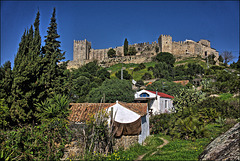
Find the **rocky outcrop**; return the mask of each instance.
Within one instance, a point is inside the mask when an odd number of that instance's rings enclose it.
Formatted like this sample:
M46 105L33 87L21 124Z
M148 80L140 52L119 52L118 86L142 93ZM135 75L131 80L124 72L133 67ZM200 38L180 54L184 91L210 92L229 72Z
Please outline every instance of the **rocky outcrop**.
M210 143L199 157L199 160L240 160L240 156L239 145L240 141L239 137L240 125L238 122L236 125L220 136Z

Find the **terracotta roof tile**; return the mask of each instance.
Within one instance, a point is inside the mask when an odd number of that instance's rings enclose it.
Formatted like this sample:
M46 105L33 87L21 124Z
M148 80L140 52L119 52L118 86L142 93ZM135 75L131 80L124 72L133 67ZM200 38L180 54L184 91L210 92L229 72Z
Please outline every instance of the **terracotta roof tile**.
M91 115L96 113L100 110L105 110L110 107L116 104L117 103L70 103L70 111L69 120L73 122L83 122L88 121ZM147 103L130 103L118 102L119 104L136 113L142 116L146 115L147 113L147 107L148 107Z
M148 104L146 103L132 103L118 102L119 104L136 113L142 116L146 115L147 113Z

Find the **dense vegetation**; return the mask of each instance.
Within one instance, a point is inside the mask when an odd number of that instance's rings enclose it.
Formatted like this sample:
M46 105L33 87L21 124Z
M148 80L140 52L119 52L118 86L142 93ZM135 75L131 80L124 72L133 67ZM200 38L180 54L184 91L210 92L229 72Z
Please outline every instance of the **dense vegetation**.
M191 58L176 62L175 57L170 53L158 53L152 62L137 64L119 64L106 68L99 66L97 61L91 62L77 69L66 70L67 62L63 62L65 53L60 50L61 44L57 31L56 12L54 8L43 46L41 42L41 38L39 29L40 23L40 15L38 11L33 25L23 33L15 59L13 69L9 61L0 66L0 114L1 154L0 159L33 160L58 160L63 157L65 145L70 142L74 134L70 131L68 119L70 102L112 103L117 100L125 102L134 102L134 91L132 87L132 79L136 80L136 87L144 87L148 90L157 90L174 96L174 109L172 113L152 116L150 120L153 138L148 138L146 142L147 146L135 145L126 151L112 152L112 136L103 117L108 117L106 113L97 117L92 116L90 121L86 123L86 129L83 140L85 151L84 159L104 159L108 160L133 159L149 150L149 152L145 157L149 159L150 154L162 141L159 136L173 140L165 149L170 153L174 150L183 147L184 155L188 155L186 146L192 144L190 151L199 150L188 159L195 159L210 140L209 131L216 129L222 132L239 119L239 108L238 99L234 96L239 94L240 83L239 70L240 59L229 66L227 64L231 58L227 52L218 58L221 65L217 65L212 54L205 59L199 57ZM128 46L128 42L125 38L124 47L124 55L136 55L136 49ZM176 80L187 80L191 81L185 86L172 82ZM171 157L160 158L155 156L155 159L184 159L171 153ZM145 86L144 80L157 79L152 84ZM108 57L116 57L116 53L113 49L108 52ZM98 147L104 147L104 152L94 153ZM121 67L127 68L123 72L123 80L121 80ZM213 94L218 94L220 97L208 97ZM201 80L199 84L195 84L194 79Z
M44 159L51 160L57 160L63 156L65 144L70 141L69 134L67 118L69 110L68 108L69 104L69 73L66 69L67 62L59 64L61 60L65 59L64 56L65 53L60 50L60 42L56 39L60 37L57 33L56 12L55 8L54 8L50 23L44 40L45 44L43 47L41 44L41 38L39 30L40 20L40 13L38 12L34 23L34 27L32 26L27 30L23 34L16 57L15 57L13 69L11 69L11 62L6 62L0 69L1 76L0 79L0 93L1 105L0 103L1 125L1 159L34 160L40 160Z

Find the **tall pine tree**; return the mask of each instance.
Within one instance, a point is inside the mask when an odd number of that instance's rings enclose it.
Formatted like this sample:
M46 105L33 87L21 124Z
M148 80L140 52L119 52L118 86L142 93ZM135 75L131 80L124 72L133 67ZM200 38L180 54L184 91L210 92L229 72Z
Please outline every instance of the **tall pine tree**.
M7 62L3 64L4 65L0 67L0 99L4 99L5 103L4 101L5 104L10 104L12 99L11 94L12 96L11 92L12 82L13 78L11 66L11 62L9 61L7 61Z
M44 70L43 75L45 83L46 92L46 96L53 95L54 93L59 94L68 93L68 89L66 85L67 76L65 72L66 72L67 62L60 63L61 60L65 59L64 54L65 56L65 52L62 53L61 49L60 51L60 41L56 40L60 37L57 32L56 14L56 10L54 7L53 13L51 19L50 25L48 28L47 32L47 36L45 36L45 45L43 48L43 58Z
M42 72L40 71L42 70L40 50L41 46L41 39L39 31L39 20L40 14L38 11L35 21L34 25L35 31L32 25L29 30L24 32L19 47L18 52L15 58L13 72L13 79L12 92L13 100L10 111L11 112L11 116L14 121L19 124L29 123L35 120L34 114L36 110L34 104L40 101L39 97L39 93L42 93L39 89ZM44 90L44 88L41 89Z

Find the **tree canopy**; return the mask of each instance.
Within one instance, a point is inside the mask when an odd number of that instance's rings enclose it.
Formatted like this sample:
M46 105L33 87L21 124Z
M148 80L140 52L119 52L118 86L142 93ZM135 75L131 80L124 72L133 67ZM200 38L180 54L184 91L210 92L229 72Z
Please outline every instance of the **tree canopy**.
M101 101L107 103L112 103L116 102L116 100L124 102L133 102L134 100L134 91L132 90L132 86L130 82L126 80L112 79L106 79L101 86L97 88L93 88L90 92L88 98L88 102L96 103L100 103Z
M165 62L167 64L171 65L173 67L174 64L176 60L174 56L170 53L166 52L161 52L158 54L157 55L155 59L157 62Z
M128 72L129 71L123 70L123 79L129 80L133 78L132 77ZM121 79L121 70L117 72L116 71L115 76L119 79Z
M109 52L108 50L107 54L109 58L113 58L116 57L116 51L113 49L109 49Z

